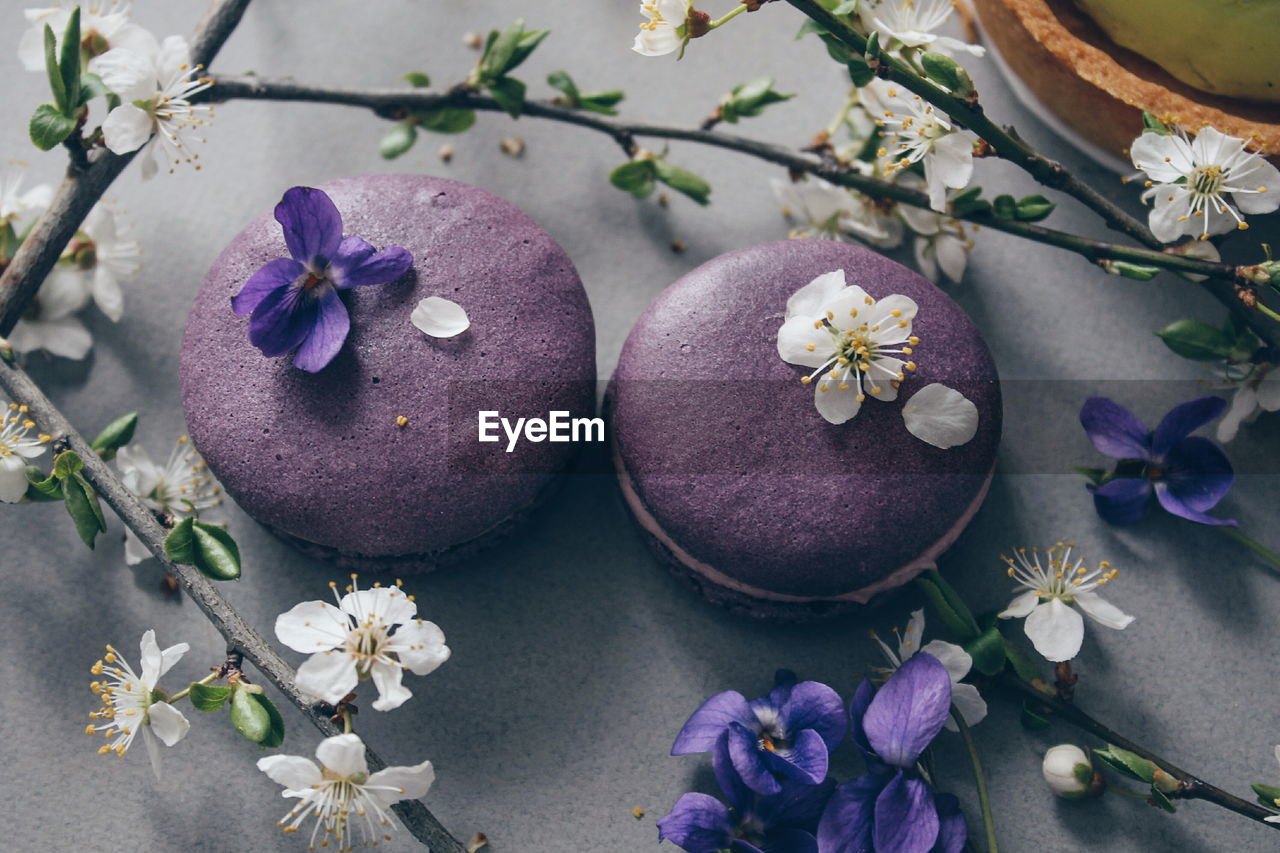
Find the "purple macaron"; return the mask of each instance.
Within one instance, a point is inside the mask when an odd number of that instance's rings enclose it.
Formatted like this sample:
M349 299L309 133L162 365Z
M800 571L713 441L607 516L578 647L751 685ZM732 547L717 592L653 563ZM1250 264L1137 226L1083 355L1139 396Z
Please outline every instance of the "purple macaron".
M989 485L1001 430L1001 400L995 365L976 327L955 302L918 274L869 250L835 242L791 239L757 246L717 257L676 281L651 304L627 338L609 392L615 463L625 498L650 544L665 562L712 601L754 616L799 619L850 609L932 567L976 513ZM835 425L819 413L814 401L827 374L789 363L780 356L777 339L792 295L815 279L837 271L874 301L899 293L918 308L905 333L912 336L894 401L867 398L852 420ZM921 411L928 393L912 407L912 396L935 383L961 393L977 422L968 440L944 450L908 431L903 411Z
M570 259L549 235L515 206L485 190L444 179L409 174L343 178L320 186L340 211L345 235L358 235L378 249L401 246L413 256L412 268L392 282L341 291L350 317L350 333L334 360L314 374L297 368L289 357L267 358L249 342L247 318L233 313L231 299L264 263L289 255L280 225L268 212L243 230L218 257L204 281L188 319L181 356L182 397L191 438L229 494L251 516L305 551L360 570L418 571L456 560L507 528L536 505L570 461L574 444L524 441L507 453L505 442L478 442L478 412L489 410L508 418L543 417L558 409L579 417L592 414L595 393L594 326L585 291ZM466 311L471 327L453 338L430 338L409 321L419 301L432 296L450 300Z

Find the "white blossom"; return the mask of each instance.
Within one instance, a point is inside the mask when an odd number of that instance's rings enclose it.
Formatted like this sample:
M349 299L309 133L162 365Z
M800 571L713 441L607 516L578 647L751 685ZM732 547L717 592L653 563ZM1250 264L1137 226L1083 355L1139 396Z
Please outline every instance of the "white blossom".
M1146 173L1149 179L1143 198L1152 202L1149 224L1154 235L1163 242L1173 242L1185 234L1203 238L1247 227L1243 214L1266 214L1280 208L1280 172L1256 152L1247 151L1243 140L1228 136L1211 127L1204 127L1190 140L1181 129L1167 135L1149 131L1138 137L1131 146L1130 153L1134 166Z
M884 133L886 145L877 153L884 160L883 169L887 176L918 162L922 163L931 206L938 212L945 212L947 188L960 189L968 185L973 173L972 145L976 138L971 132L960 130L952 125L949 118L919 96L901 89L895 84L876 77L861 91L865 105Z
M116 461L123 484L154 512L174 516L177 520L187 516L198 516L200 512L218 506L222 500L221 489L186 436L180 436L163 467L156 464L141 445L135 444L122 448L117 452ZM152 556L130 528L125 529L125 554L127 564L134 565Z
M899 213L909 229L915 234L914 254L920 273L935 283L940 283L943 277L952 282L958 283L962 278L967 265L968 255L974 246L974 242L965 224L959 220L934 211L904 204L899 206ZM899 184L915 189L924 189L924 180L912 173L902 173L898 180Z
M86 734L101 734L110 741L98 749L99 754L124 755L141 731L157 780L161 775L159 742L171 747L187 734L190 726L184 715L170 704L157 696L156 686L158 681L189 649L188 643L181 643L160 651L153 630L147 630L140 642L141 673L136 673L118 651L108 644L104 657L93 665L91 674L107 676L103 680L91 682L90 689L101 698L103 705L98 711L89 713L92 719L105 721L87 726Z
M948 54L955 52L966 52L976 56L983 56L986 50L980 45L970 44L962 40L937 34L954 12L955 0L869 0L859 11L860 19L868 29L877 31L909 48L918 48Z
M693 0L641 0L640 11L646 20L640 24L640 30L634 41L632 49L639 54L647 56L660 56L683 50L688 40L687 20Z
M892 294L877 301L856 285L846 286L843 269L822 275L800 289L788 300L784 322L778 331L777 344L779 356L788 363L814 368L814 372L800 381L815 385L815 404L822 417L832 424L841 424L855 417L868 395L883 401L893 401L907 372L915 371L916 363L897 356L911 356L920 339L912 334L912 321L917 312L917 304L906 295Z
M19 224L25 222L27 215L42 213L52 201L53 189L49 184L41 184L23 192L22 186L24 174L20 165L12 162L5 166L0 166L0 228L9 227L17 228Z
M890 672L895 671L919 650L928 653L940 661L948 672L952 685L952 704L960 714L966 725L971 727L982 721L987 714L987 706L976 686L962 682L972 668L972 658L964 649L957 645L941 640L934 640L921 646L925 623L924 610L917 610L912 613L906 630L899 634L895 628L898 641L896 651L873 634L875 640L888 661ZM956 724L949 715L944 725L951 731L959 731Z
M87 70L97 73L99 56L112 49L130 50L145 54L156 51L156 40L150 32L129 20L132 0L84 0L84 2L61 2L54 6L25 9L25 16L29 26L20 40L18 51L19 59L27 71L44 72L46 68L44 45L44 28L47 24L52 29L59 46L69 21L71 10L78 5L81 11L80 26L82 48L89 53L90 58Z
M399 707L413 695L401 682L404 668L418 675L428 675L449 658L450 652L440 627L417 617L417 606L399 585L358 590L354 581L336 607L321 601L302 602L276 619L275 632L280 641L296 651L312 654L297 671L297 688L332 704L338 703L364 679L372 679L379 695L371 707L382 712ZM336 584L330 584L337 599Z
M118 322L123 314L123 297L120 284L130 282L140 269L140 248L138 243L130 238L130 227L119 221L109 207L99 204L93 208L82 224L80 231L70 245L70 262L89 276L89 288L96 306L113 322Z
M1093 771L1091 759L1087 752L1074 744L1062 744L1049 748L1045 753L1042 762L1042 776L1055 795L1068 799L1077 799L1085 796L1091 791Z
M111 111L102 126L105 145L116 154L125 154L137 150L150 143L143 155L142 173L145 180L158 171L155 148L160 145L172 165L196 160L199 155L190 153L188 143L193 130L206 124L212 111L208 105L193 105L189 98L213 85L209 78L191 76L201 69L192 66L187 42L181 36L169 36L154 54L146 54L124 49L113 49L99 58L99 72L106 86L121 97L123 103Z
M790 236L844 241L857 239L879 248L894 248L901 243L903 235L902 222L893 215L894 202L881 203L816 177L810 177L798 182L774 178L770 185L785 215L795 223Z
M1072 559L1073 543L1058 543L1047 550L1043 564L1038 549L1015 549L1015 557L1001 556L1008 566L1008 574L1023 590L998 617L1004 619L1026 617L1025 632L1039 653L1051 662L1068 661L1077 655L1083 642L1084 620L1074 605L1099 624L1118 630L1128 626L1134 619L1102 598L1095 590L1117 577L1119 571L1103 560L1093 571L1086 567L1083 558Z
M454 337L469 328L470 322L465 310L458 304L442 297L431 296L420 300L413 311L410 318L413 325L428 336L440 338Z
M44 453L52 437L43 433L31 434L38 426L30 416L29 407L10 402L7 409L0 409L0 502L15 503L20 501L26 493L28 485L26 474L27 460L36 458Z
M1263 412L1280 411L1280 373L1271 362L1254 366L1248 376L1237 383L1230 406L1217 425L1216 436L1219 442L1226 443L1235 438L1241 425L1255 419Z
M317 849L316 842L326 848L331 842L338 851L350 851L358 843L370 847L390 838L395 825L390 808L397 801L424 797L434 781L434 771L430 760L411 767L395 766L370 774L365 757L365 746L357 735L348 733L327 738L316 749L317 763L305 757L289 755L273 755L259 759L257 766L273 781L283 786L282 797L300 800L278 823L286 833L297 832L310 817L316 820L310 838L310 849Z
M959 392L939 383L931 383L918 390L906 401L902 411L905 426L910 433L925 442L941 449L947 449L965 444L976 435L980 416L975 404Z
M83 359L92 347L92 336L75 315L88 305L91 297L90 286L82 271L73 268L66 262L60 261L50 273L41 286L27 311L15 326L8 339L14 350L20 353L29 353L41 350L73 360Z

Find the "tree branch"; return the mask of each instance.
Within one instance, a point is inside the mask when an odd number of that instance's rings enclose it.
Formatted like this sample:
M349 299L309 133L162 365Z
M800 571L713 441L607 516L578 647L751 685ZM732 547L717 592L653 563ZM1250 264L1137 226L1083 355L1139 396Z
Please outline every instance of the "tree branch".
M571 124L604 133L616 141L629 155L634 152L635 138L657 138L692 142L738 152L880 198L885 198L928 210L928 195L891 182L867 176L833 160L804 155L786 147L721 132L617 120L541 100L526 100L523 115ZM250 76L213 75L216 85L207 91L210 100L225 101L234 99L307 102L345 105L367 109L388 120L399 120L410 113L449 106L494 112L506 112L495 100L460 87L442 93L419 89L354 89L319 87L287 80L273 80ZM1075 253L1091 261L1124 261L1207 277L1201 285L1230 310L1241 311L1240 269L1231 265L1149 249L1099 241L1036 224L976 212L957 215L959 219ZM1280 352L1280 326L1249 311L1250 325L1268 345Z
M341 730L311 699L296 688L294 670L226 600L215 585L193 565L173 562L165 553L163 544L167 533L151 512L121 481L23 370L0 359L0 386L13 401L26 406L43 431L65 441L84 461L83 475L100 496L147 547L226 640L229 651L243 654L325 737L340 734ZM435 853L464 853L464 846L454 838L419 800L405 800L393 807L406 829ZM366 754L371 769L377 771L387 764L368 747Z

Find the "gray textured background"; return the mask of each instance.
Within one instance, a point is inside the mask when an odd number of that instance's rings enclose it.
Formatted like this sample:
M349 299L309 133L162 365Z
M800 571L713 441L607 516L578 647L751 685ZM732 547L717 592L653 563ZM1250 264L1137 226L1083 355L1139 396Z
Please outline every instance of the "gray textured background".
M433 759L440 775L429 805L462 838L483 829L497 851L619 853L654 847L654 820L691 786L712 790L703 757L666 758L672 736L699 701L722 688L760 695L780 665L850 692L875 654L865 634L901 621L898 609L802 628L754 625L703 605L661 570L637 538L607 476L580 475L520 533L465 566L409 582L425 613L446 630L454 659L431 677L409 681L418 698L394 714L362 713L359 728L393 763ZM1108 277L1080 260L996 234L982 234L965 284L952 291L985 331L1006 379L1058 380L1037 404L1012 411L1002 459L1005 471L971 532L947 563L951 578L977 603L992 608L1008 600L999 549L1072 537L1123 570L1110 598L1138 618L1124 634L1091 628L1080 661L1080 703L1114 726L1223 786L1245 794L1249 780L1280 780L1270 749L1280 736L1275 694L1275 621L1280 585L1218 533L1161 517L1124 532L1100 524L1077 478L1026 464L1047 425L1064 423L1060 465L1093 458L1071 422L1081 400L1100 387L1153 418L1193 390L1150 380L1197 378L1193 367L1169 356L1150 330L1189 313L1216 319L1220 310L1191 285L1162 277L1149 285ZM83 365L35 357L30 370L88 434L122 411L141 409L140 440L161 456L183 429L175 368L184 317L205 268L233 234L289 187L367 171L419 170L480 184L524 208L563 244L580 269L596 311L601 376L607 378L630 324L649 301L681 273L723 251L782 236L784 227L766 182L774 172L735 154L675 144L672 158L708 177L716 202L705 211L678 197L666 212L610 188L604 177L620 156L610 139L565 126L484 114L444 166L431 136L394 166L377 158L380 122L355 110L307 105L235 103L222 107L201 153L206 167L142 183L133 168L111 192L137 227L146 258L119 327L94 316L95 350ZM1 756L5 770L7 850L300 850L306 846L273 828L286 803L251 763L258 755L222 721L196 717L189 738L167 754L168 780L157 786L141 753L102 759L81 731L93 703L88 667L110 641L136 659L136 638L154 626L163 646L184 639L194 648L168 682L197 677L222 654L220 639L189 603L160 596L155 562L126 570L117 522L92 554L84 549L57 505L0 511ZM792 41L799 17L781 3L693 46L684 62L643 59L628 50L638 17L631 1L565 0L532 4L484 0L258 1L216 65L335 84L393 85L406 70L425 70L441 84L460 79L475 58L460 37L521 15L555 32L519 74L540 95L545 73L564 66L589 88L623 87L630 116L693 124L733 85L767 71L800 97L741 127L747 133L794 145L825 123L844 95L841 75L814 40ZM1076 736L1066 728L1038 737L1019 729L1015 703L997 698L976 734L989 766L1003 848L1008 851L1273 850L1277 836L1208 805L1191 803L1170 817L1121 798L1074 805L1053 799L1039 779L1042 748ZM226 589L250 621L269 633L274 616L300 600L322 597L336 572L300 557L231 507L233 530L247 556L244 581ZM28 159L35 177L56 180L64 158L35 152L25 138L25 117L44 96L41 77L21 72L14 56L23 3L6 0L0 21L1 157ZM1117 197L1132 197L1113 176L1083 163L1012 100L987 62L968 62L991 110ZM1244 477L1220 510L1277 545L1275 476ZM204 3L139 1L135 17L161 34L187 31ZM940 740L942 785L960 793L977 832L970 774L953 737ZM1230 451L1241 469L1276 452L1274 417L1245 432ZM980 181L1021 194L1036 188L1005 163L981 164ZM286 708L289 751L311 755L317 735ZM1091 217L1067 203L1052 224L1099 233ZM529 143L522 161L500 155L497 142L514 133ZM835 766L842 778L857 769L846 749ZM667 248L674 237L689 244L680 257Z

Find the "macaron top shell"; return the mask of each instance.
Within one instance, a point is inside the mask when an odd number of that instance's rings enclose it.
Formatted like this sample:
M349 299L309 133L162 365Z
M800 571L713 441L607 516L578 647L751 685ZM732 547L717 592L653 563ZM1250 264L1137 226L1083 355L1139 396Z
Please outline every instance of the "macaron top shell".
M837 598L884 580L950 534L981 494L993 465L1001 429L1001 402L995 366L978 330L957 304L923 277L869 250L829 241L791 240L755 246L716 258L682 277L655 300L633 329L621 354L610 397L616 449L636 493L658 526L691 556L747 587L788 596ZM813 279L838 269L877 300L895 292L912 298L920 306L912 328L921 341L912 356L920 366L904 380L894 403L868 398L855 418L838 426L825 421L814 406L815 385L799 381L812 371L783 362L775 345L789 296ZM976 436L964 445L944 450L925 443L906 430L901 409L917 390L937 381L972 399L980 417Z
M566 463L572 444L524 442L511 454L502 443L477 442L477 412L492 409L513 420L559 409L587 415L595 400L594 328L584 288L569 258L548 234L512 204L482 189L443 179L402 174L344 178L321 186L342 213L345 235L359 235L377 247L402 246L414 256L413 268L397 281L343 291L351 319L351 333L334 361L314 375L293 367L288 356L268 360L248 342L246 318L232 313L230 300L249 276L270 259L289 256L280 227L269 212L243 230L220 255L204 280L188 320L181 358L183 401L192 440L230 495L255 519L304 540L362 556L430 554L476 538L530 504L551 476ZM452 339L430 338L410 323L410 314L421 298L440 296L463 306L471 328Z

